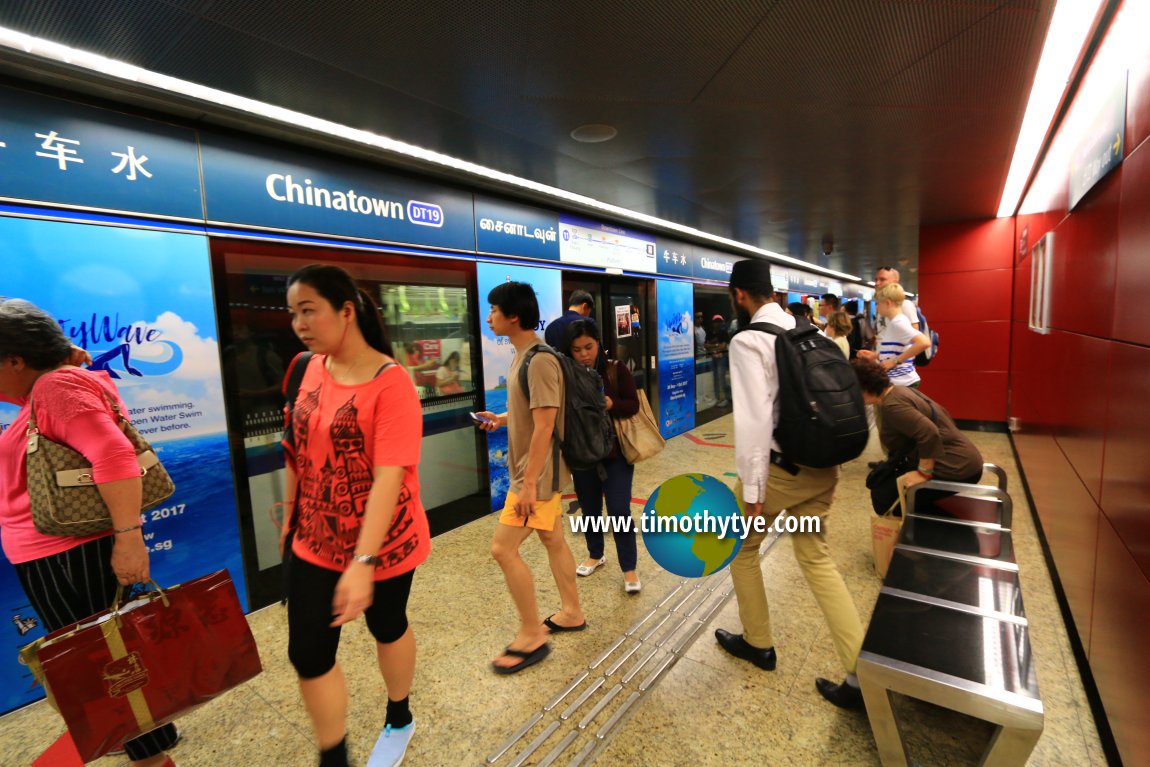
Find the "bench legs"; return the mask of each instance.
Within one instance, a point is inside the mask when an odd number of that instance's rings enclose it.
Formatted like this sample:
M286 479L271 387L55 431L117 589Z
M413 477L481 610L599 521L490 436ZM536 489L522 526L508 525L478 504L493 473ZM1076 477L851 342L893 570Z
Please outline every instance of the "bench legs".
M883 686L876 684L861 684L863 674L859 673L860 685L862 690L867 713L883 767L909 767L905 744L896 714L892 704L891 692Z
M1042 733L1042 729L1009 729L998 725L981 762L981 767L1012 767L1018 765L1024 765Z

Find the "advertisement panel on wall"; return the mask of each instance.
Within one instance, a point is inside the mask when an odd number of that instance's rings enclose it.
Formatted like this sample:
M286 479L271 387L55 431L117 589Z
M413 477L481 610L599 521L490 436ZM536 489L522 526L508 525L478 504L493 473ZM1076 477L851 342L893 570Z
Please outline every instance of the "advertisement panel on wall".
M143 515L145 539L149 547L152 577L163 587L223 568L229 569L246 610L247 600L223 403L220 366L207 241L203 236L0 217L0 258L6 267L0 291L8 298L25 298L51 313L76 345L89 350L93 369L105 370L116 384L139 431L152 443L177 486L174 496ZM29 605L10 564L0 562L0 602L7 611L0 623L8 627L0 644L0 710L8 710L38 698L43 690L33 687L31 673L17 662L17 648L43 635L40 619ZM7 427L17 411L14 406L0 405L0 427Z
M533 285L539 304L541 319L537 330L541 338L547 321L563 315L561 273L559 269L479 262L477 268L478 303L482 314L488 309L487 296L495 286L510 281L524 282ZM481 321L481 342L485 387L484 398L486 410L497 413L505 412L507 408L507 377L515 351L508 338L495 336L485 321ZM489 475L493 511L503 507L509 487L507 456L508 443L506 428L487 434L489 459Z
M657 271L662 274L723 282L728 281L734 264L744 258L700 246L669 239L659 238L658 243Z
M562 215L559 220L560 234L560 260L565 263L651 273L657 272L656 241L654 236L612 225L572 216Z
M201 138L205 204L208 221L257 226L288 231L322 233L387 242L471 251L475 248L473 199L470 194L416 179L393 174L349 160L313 155L287 148L267 149L268 145L206 132Z
M116 211L137 212L176 218L202 219L203 213L196 141L193 130L6 87L0 89L0 197Z
M693 306L693 287L690 283L657 279L659 406L659 426L664 437L669 438L693 428L695 424L695 384Z
M477 250L481 253L497 254L545 260L557 261L561 258L558 237L558 215L533 207L476 196L475 209Z

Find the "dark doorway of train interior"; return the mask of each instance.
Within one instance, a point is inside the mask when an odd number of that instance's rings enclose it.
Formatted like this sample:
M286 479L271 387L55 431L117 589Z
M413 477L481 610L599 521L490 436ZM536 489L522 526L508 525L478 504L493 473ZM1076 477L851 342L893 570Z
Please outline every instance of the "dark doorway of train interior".
M603 349L609 359L617 360L628 367L634 376L637 388L645 390L650 400L655 401L653 389L657 370L652 280L606 275L602 276L578 272L564 272L562 282L563 298L565 311L572 293L577 290L587 291L595 301L594 318L601 332Z

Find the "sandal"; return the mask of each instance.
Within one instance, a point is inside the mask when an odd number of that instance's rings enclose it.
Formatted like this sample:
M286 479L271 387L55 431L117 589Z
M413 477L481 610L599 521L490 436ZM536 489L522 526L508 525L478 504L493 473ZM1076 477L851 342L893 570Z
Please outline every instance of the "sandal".
M628 581L624 578L624 593L633 594L641 592L642 586L641 581L637 579L634 581Z
M503 656L520 658L521 662L512 666L501 666L493 662L492 667L495 673L501 675L507 675L514 674L546 658L550 651L549 643L545 643L532 651L515 650L508 646L503 652Z
M589 576L597 569L606 562L605 557L599 558L596 563L590 566L582 564L578 565L576 569L577 576Z
M577 632L586 630L588 626L586 621L577 626L563 626L552 621L554 614L544 619L543 624L548 628L551 633L572 632Z

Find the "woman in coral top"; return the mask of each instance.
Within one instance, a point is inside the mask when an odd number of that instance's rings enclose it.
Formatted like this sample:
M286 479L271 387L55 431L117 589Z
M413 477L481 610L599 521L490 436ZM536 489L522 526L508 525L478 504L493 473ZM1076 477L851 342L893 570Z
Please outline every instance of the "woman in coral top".
M416 643L405 613L414 571L430 554L429 526L420 500L418 472L422 431L422 407L409 375L395 362L377 306L368 293L359 289L349 274L339 267L315 264L302 268L289 277L287 295L293 330L311 353L295 401L289 404L290 429L285 434L287 497L295 507L284 529L291 560L288 569L289 657L299 676L301 693L317 735L321 767L343 767L348 764L346 737L347 687L336 656L341 627L363 615L377 645L378 662L389 694L386 718L368 763L369 767L395 765L402 759L415 727L407 701L414 674Z
M114 400L124 415L128 412L108 374L76 367L88 354L74 348L54 318L26 300L0 300L0 400L20 405L21 409L0 436L0 534L5 555L13 564L25 593L48 631L60 629L111 607L118 586L148 581L150 557L142 535L140 515L142 484L134 448L121 429L109 401ZM92 463L94 480L112 516L114 531L85 537L43 535L33 525L27 482L26 437L30 411L34 406L36 427L43 437L71 447ZM170 767L174 765L164 752L179 738L171 723L123 744L133 767Z

